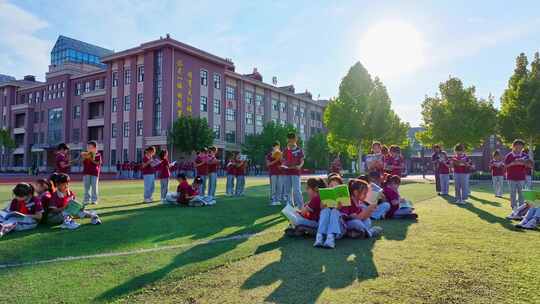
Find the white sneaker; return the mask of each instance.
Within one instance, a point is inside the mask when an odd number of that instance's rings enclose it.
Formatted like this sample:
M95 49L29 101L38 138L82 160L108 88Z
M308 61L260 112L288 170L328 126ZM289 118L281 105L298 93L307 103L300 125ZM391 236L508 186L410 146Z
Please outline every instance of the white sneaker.
M512 220L521 220L523 217L519 215L519 212L521 207L519 207L514 210L513 210L511 214L506 217L507 219Z
M538 225L540 221L537 217L534 217L524 224L520 226L522 227L520 228L529 229L535 229Z
M60 228L65 229L73 230L79 228L80 225L74 221L72 219L71 221L67 221L63 223L60 227Z
M328 234L326 240L323 245L323 246L327 248L334 249L335 247L335 241L334 234Z
M314 244L312 245L315 247L323 247L324 238L323 234L319 233L316 235L316 239Z
M151 203L154 201L151 199L144 199L144 201L142 202L147 203Z
M271 202L270 205L273 206L278 206L282 204L278 201L273 201L275 202Z
M369 231L369 233L371 238L375 238L379 237L382 233L383 232L383 228L378 226L373 226Z
M92 217L91 220L91 224L96 225L101 225L102 223L101 218L100 220L99 216L94 216L96 217Z
M206 205L211 205L209 206L214 205L216 204L216 200L212 200L207 202L206 201Z

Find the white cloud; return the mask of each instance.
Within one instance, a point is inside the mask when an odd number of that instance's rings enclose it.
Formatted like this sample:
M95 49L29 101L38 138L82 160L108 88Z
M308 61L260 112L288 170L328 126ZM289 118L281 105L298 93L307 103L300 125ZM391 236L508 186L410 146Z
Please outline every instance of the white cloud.
M41 70L41 76L46 71L49 61L49 55L53 42L40 38L35 34L39 31L49 26L47 22L6 1L0 0L0 41L0 73L7 74L20 77L26 74L35 74Z

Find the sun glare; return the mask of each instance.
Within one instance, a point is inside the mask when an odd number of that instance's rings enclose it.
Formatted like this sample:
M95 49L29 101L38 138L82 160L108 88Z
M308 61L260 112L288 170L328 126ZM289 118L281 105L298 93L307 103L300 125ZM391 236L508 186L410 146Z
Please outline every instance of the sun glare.
M383 79L396 78L408 73L414 72L420 68L425 64L425 52L426 44L422 35L415 27L407 23L399 21L384 21L370 26L361 37L359 47L360 60L366 67L372 76L378 76Z

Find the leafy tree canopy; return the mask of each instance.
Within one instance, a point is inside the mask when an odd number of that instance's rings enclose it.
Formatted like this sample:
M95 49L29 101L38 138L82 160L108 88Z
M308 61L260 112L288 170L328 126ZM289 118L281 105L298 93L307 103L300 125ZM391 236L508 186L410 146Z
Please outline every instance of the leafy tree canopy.
M189 116L181 116L174 122L168 135L168 141L172 146L185 153L190 153L194 151L197 151L210 146L213 144L214 136L213 130L208 125L206 118L200 118Z
M265 165L265 156L271 149L272 145L275 141L279 141L282 147L285 147L287 140L287 133L292 132L298 133L292 124L282 125L274 122L270 122L265 124L263 130L260 134L251 134L246 136L244 144L242 146L242 151L247 155L251 162L251 163L263 166ZM303 143L299 140L299 146Z

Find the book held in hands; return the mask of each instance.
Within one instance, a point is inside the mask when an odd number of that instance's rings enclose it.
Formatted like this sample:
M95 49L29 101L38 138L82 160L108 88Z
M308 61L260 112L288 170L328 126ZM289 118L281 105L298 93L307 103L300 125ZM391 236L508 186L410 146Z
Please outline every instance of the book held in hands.
M347 185L339 185L332 188L320 188L319 191L320 198L322 203L329 207L336 208L339 202L343 206L350 206L350 195L349 190Z

